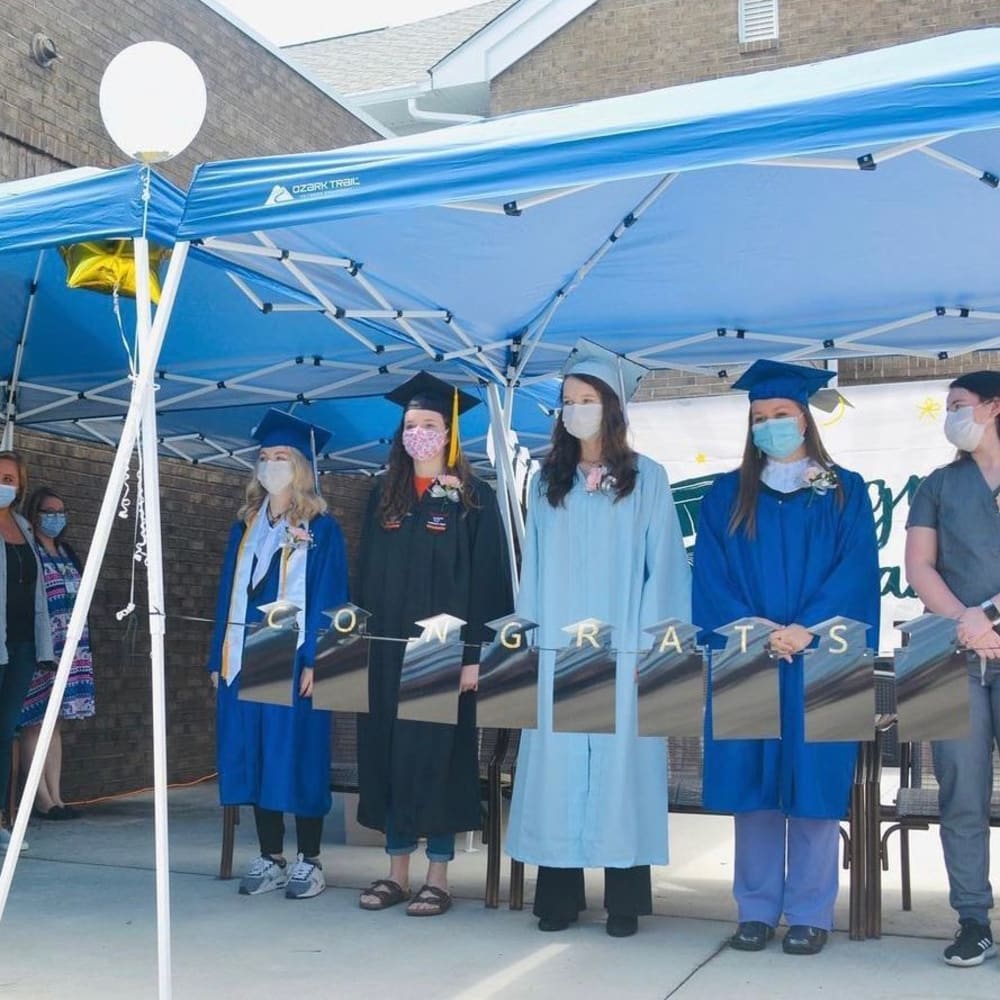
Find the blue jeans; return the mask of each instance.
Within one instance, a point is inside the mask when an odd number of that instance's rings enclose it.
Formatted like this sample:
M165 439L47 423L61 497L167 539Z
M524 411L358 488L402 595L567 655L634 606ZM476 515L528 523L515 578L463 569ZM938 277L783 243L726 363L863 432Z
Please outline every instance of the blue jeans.
M426 853L429 862L450 862L454 857L455 833L428 835ZM410 854L416 851L418 844L418 840L395 832L392 825L391 809L386 815L386 852L391 856Z
M989 924L989 910L994 906L989 874L990 808L993 779L993 746L1000 741L1000 663L990 661L983 676L978 661L969 667L970 734L966 739L937 741L932 744L935 775L939 784L940 834L950 888L949 903L961 919L970 918L984 924Z
M15 642L7 645L8 663L0 668L0 810L4 809L8 793L13 739L23 703L36 667L35 642Z

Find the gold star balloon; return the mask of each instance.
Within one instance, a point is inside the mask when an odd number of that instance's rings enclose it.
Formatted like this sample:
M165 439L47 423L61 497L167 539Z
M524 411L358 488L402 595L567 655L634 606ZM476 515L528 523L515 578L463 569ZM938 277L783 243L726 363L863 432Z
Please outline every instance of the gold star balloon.
M71 288L83 288L110 294L116 291L121 295L134 298L136 293L136 267L132 240L128 239L91 241L63 246L59 248L67 268L67 286ZM169 254L169 250L151 244L149 250L150 276L150 296L154 304L159 303L160 291L159 268Z

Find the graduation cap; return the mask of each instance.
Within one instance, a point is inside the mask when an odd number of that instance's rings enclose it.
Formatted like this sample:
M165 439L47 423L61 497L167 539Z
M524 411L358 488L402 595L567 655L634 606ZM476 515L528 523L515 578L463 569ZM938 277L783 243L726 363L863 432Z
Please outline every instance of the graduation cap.
M458 421L459 416L479 404L479 399L424 371L421 372L386 394L385 398L408 411L414 409L429 410L440 414L450 426L450 440L447 465L454 468L460 451Z
M598 378L610 387L618 397L624 410L625 406L635 393L641 380L648 372L647 368L586 339L581 339L576 342L562 371L564 377L572 375L587 375Z
M331 438L331 432L278 409L270 408L250 435L263 447L289 446L295 448L314 464L316 454Z
M812 404L823 410L832 411L840 400L847 401L837 390L824 387L836 373L832 371L765 359L761 359L753 363L733 385L734 389L748 391L750 401L778 398L791 399L805 405Z

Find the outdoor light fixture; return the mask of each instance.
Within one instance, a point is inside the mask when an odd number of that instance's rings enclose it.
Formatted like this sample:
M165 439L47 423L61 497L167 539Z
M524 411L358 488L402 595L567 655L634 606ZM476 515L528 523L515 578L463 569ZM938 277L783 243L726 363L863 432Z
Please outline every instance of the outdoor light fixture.
M206 87L200 71L192 58L176 47L163 42L148 41L132 45L118 53L107 67L101 81L99 99L101 115L107 132L118 147L130 158L145 164L157 163L173 158L185 149L198 133L205 116L207 102Z
M55 61L61 58L54 42L51 38L42 32L36 32L32 38L30 48L31 57L41 68L47 68Z

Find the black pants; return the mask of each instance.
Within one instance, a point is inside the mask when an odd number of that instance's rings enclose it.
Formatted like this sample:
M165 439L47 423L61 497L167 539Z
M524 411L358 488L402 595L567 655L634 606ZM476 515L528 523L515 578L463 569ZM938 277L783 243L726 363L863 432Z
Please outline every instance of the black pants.
M280 855L283 851L284 833L285 833L283 813L264 809L254 805L255 821L262 855ZM297 849L306 859L319 857L324 817L311 817L295 815Z
M540 919L570 921L586 908L584 873L582 868L554 868L539 866L538 871L533 912ZM605 885L604 906L608 913L615 916L640 916L652 913L651 876L649 865L626 868L605 868Z

